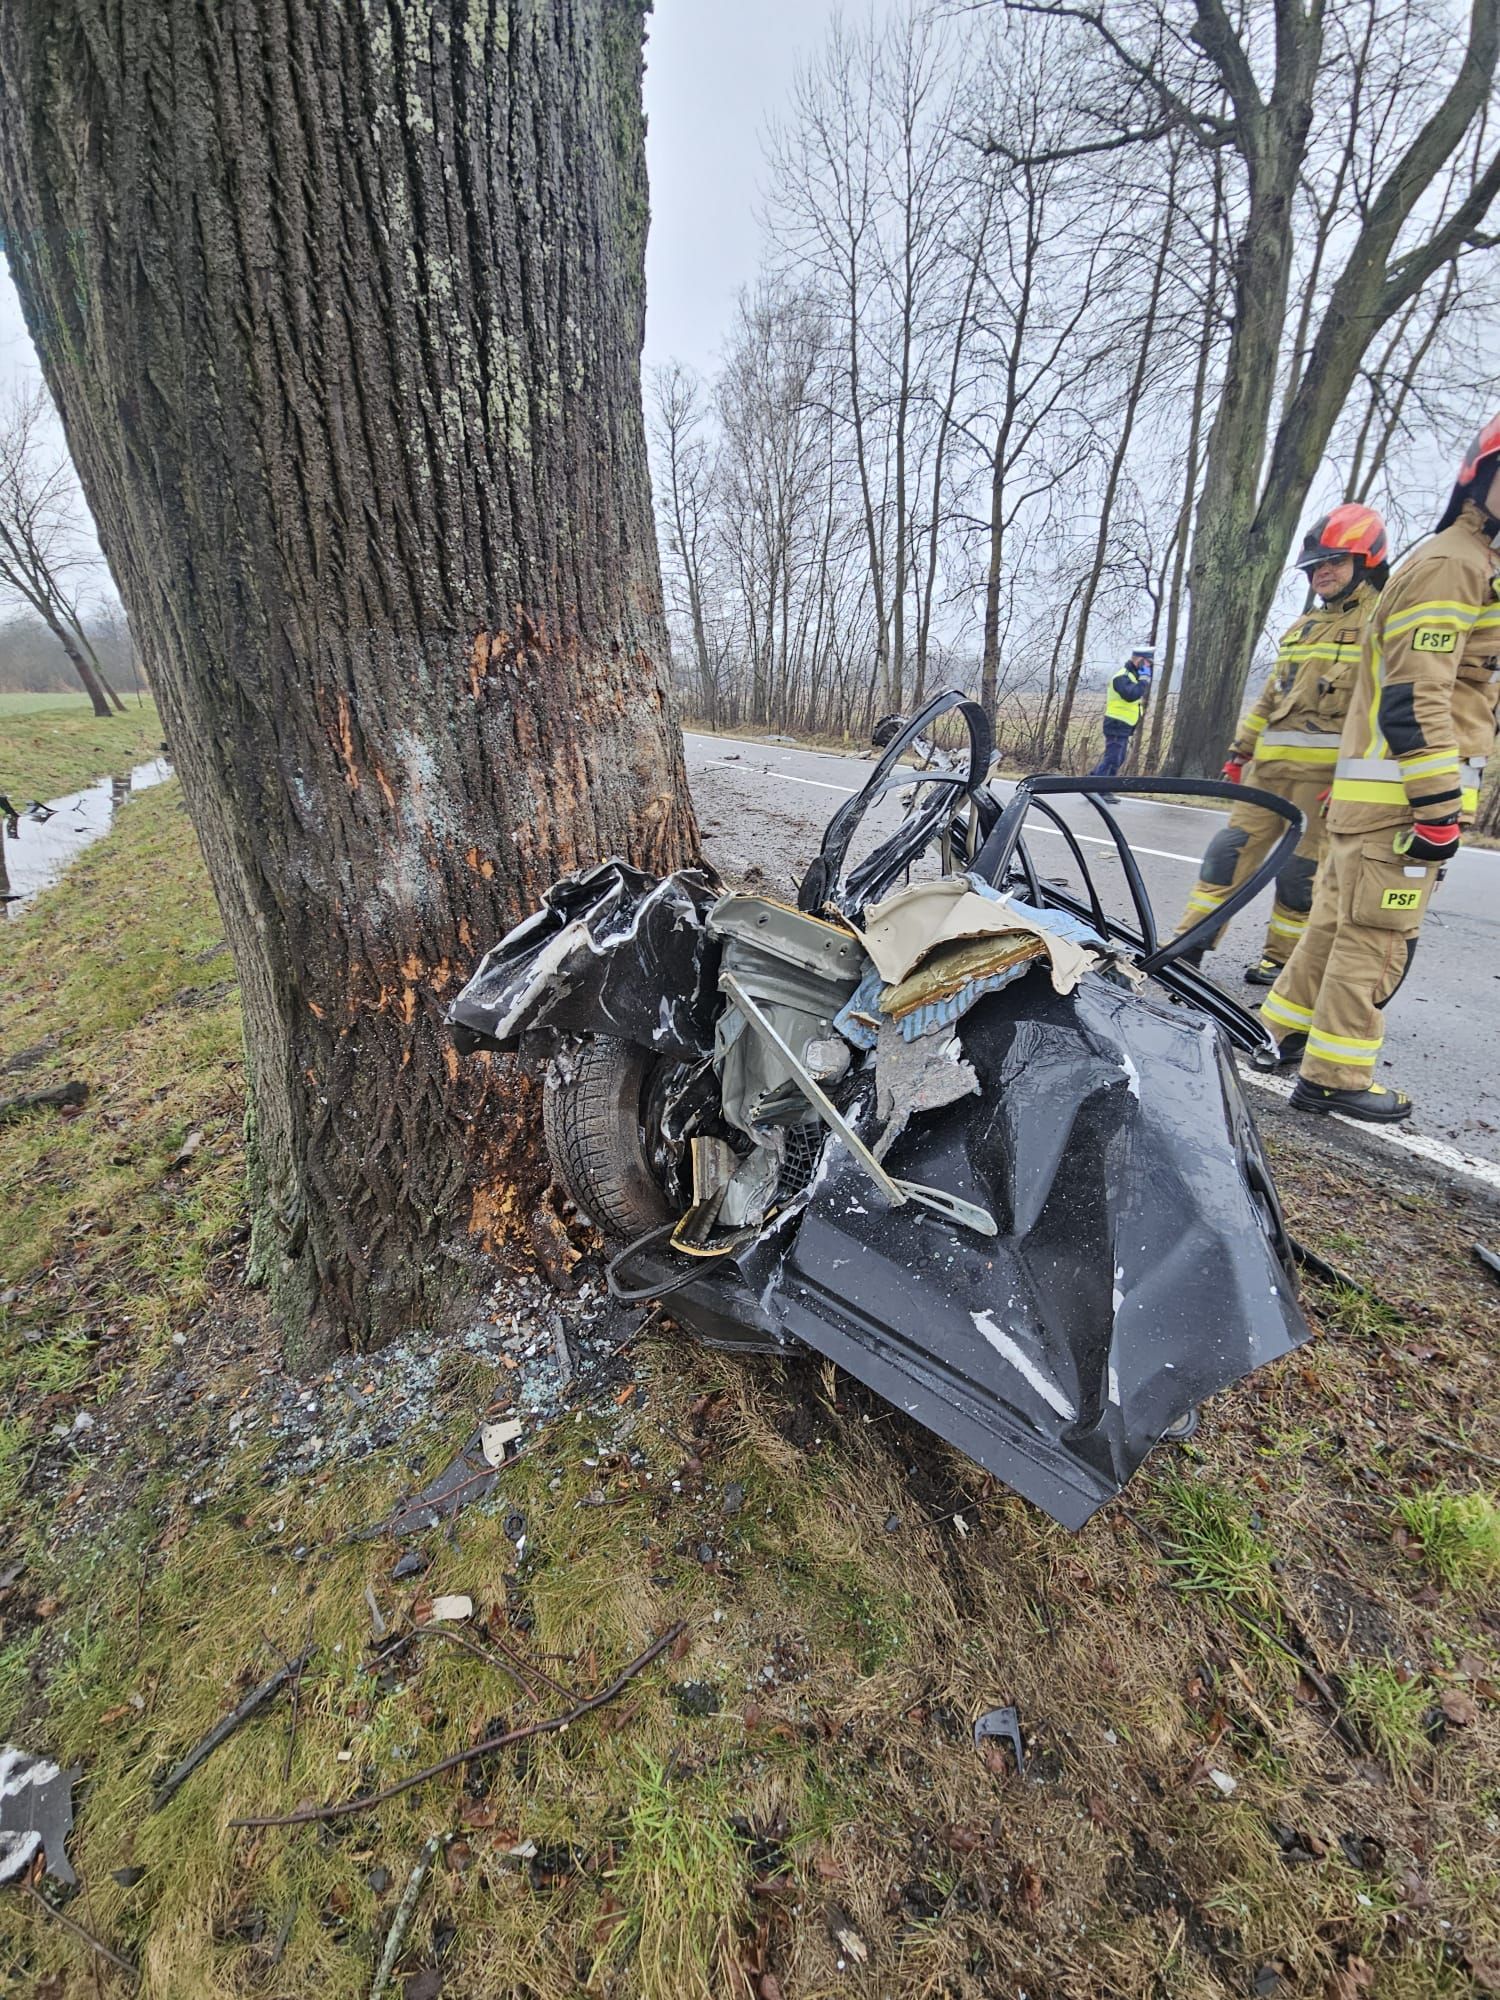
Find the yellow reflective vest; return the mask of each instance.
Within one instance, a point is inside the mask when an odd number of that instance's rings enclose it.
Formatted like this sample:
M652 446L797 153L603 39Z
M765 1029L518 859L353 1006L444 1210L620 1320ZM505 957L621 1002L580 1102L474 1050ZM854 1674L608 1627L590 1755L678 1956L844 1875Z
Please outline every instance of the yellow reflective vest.
M1133 729L1139 722L1143 705L1146 684L1128 666L1110 680L1105 707L1106 719L1123 723ZM1135 698L1129 698L1120 692L1118 683L1123 680L1131 682L1137 690Z
M1486 759L1494 746L1500 702L1500 560L1485 533L1481 511L1470 501L1452 526L1424 542L1395 570L1367 625L1358 675L1334 773L1327 825L1336 833L1359 833L1473 815Z
M1294 621L1281 638L1275 664L1257 700L1240 721L1229 755L1238 761L1256 760L1255 780L1332 774L1360 660L1363 628L1379 593L1363 580L1349 593L1330 604L1317 606Z

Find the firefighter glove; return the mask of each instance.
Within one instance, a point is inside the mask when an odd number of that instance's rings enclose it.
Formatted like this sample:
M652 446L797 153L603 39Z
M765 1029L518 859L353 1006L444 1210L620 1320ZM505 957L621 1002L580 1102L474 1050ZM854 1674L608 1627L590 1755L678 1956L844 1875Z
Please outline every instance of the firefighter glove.
M1244 761L1231 757L1225 763L1222 768L1222 777L1230 783L1237 784L1241 783Z
M1393 844L1395 852L1415 862L1444 862L1457 852L1462 832L1456 820L1438 824L1418 823L1397 833Z

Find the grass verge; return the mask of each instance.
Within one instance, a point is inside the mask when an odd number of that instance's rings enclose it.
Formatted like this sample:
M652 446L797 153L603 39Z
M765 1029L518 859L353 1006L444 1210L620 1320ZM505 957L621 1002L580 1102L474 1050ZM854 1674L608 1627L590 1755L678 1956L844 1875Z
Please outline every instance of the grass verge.
M133 697L127 700L125 713L95 719L86 700L52 702L34 708L0 704L0 791L20 805L33 800L50 801L90 784L103 776L124 775L130 768L159 754L163 730L154 703L148 699L138 705Z
M801 2000L834 1994L1226 2000L1252 1991L1430 2000L1474 1992L1500 1958L1498 1628L1484 1523L1472 1467L1498 1455L1495 1316L1467 1257L1476 1221L1434 1194L1390 1198L1343 1165L1272 1136L1293 1226L1368 1286L1380 1313L1314 1287L1315 1343L1211 1405L1191 1446L1156 1456L1121 1507L1070 1538L830 1369L710 1355L658 1325L640 1342L633 1381L548 1428L490 1498L410 1542L421 1573L397 1577L388 1541L349 1539L461 1443L487 1390L461 1356L419 1423L395 1422L392 1444L300 1464L244 1419L282 1391L272 1336L239 1281L238 1020L212 904L170 785L130 803L113 832L0 939L0 1059L28 1077L86 1077L87 1106L0 1127L0 1172L19 1193L0 1217L0 1734L85 1767L71 1852L85 1886L69 1911L139 1965L153 1996L364 1996L413 1858L441 1838L398 1968L408 1994ZM328 1826L231 1831L231 1819L376 1787L603 1682L673 1620L684 1639L608 1708ZM35 1908L0 1890L0 1960L15 1992L95 1992L83 1947ZM257 1681L310 1642L317 1650L298 1687L239 1728L159 1812L155 1780ZM973 1718L1005 1701L1020 1708L1029 1771L973 1748ZM471 1596L463 1644L412 1637L437 1595ZM1360 1728L1374 1755L1351 1753L1301 1658ZM597 1250L587 1247L574 1282L600 1282Z

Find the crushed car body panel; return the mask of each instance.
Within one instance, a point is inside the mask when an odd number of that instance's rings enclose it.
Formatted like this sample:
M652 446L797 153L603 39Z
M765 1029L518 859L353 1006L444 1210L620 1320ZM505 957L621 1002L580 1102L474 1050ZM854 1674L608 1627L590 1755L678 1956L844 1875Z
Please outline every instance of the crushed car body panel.
M1306 1339L1290 1267L1278 1245L1279 1217L1253 1127L1233 1109L1240 1092L1214 1028L1200 1017L1151 1005L1092 974L1064 1001L1035 973L975 1006L960 1031L963 1059L977 1074L980 1091L910 1124L886 1159L896 1172L950 1188L997 1216L999 1239L985 1242L914 1206L891 1210L843 1151L832 1147L799 1224L783 1247L773 1235L737 1262L785 1331L823 1353L1072 1528L1121 1490L1165 1430L1201 1401Z
M691 1192L667 1203L676 1219L639 1237L613 1260L610 1283L620 1298L670 1298L672 1316L710 1342L762 1353L798 1342L828 1357L1071 1528L1122 1489L1157 1441L1208 1397L1307 1339L1275 1188L1230 1056L1264 1039L1255 1017L1178 960L1195 934L1161 945L1135 860L1091 780L1026 780L1008 804L990 791L983 715L956 695L938 698L909 728L956 707L971 731L967 777L919 775L900 830L845 874L862 810L905 783L891 745L864 791L837 810L799 895L799 910L758 895L721 894L710 875L689 869L659 881L615 861L555 885L542 908L490 953L449 1013L467 1044L512 1047L527 1036L549 1054L570 1036L614 1037L650 1054L663 1089L641 1088L641 1113L692 1162ZM1080 793L1109 827L1136 910L1135 926L1106 915L1076 838L1068 837L1085 896L1064 893L1042 880L1024 841L1029 808L1062 827L1053 797ZM1268 881L1301 831L1295 809L1257 792L1289 824L1280 846L1216 915L1221 922ZM936 848L942 876L901 887L901 876ZM1229 797L1216 781L1155 781L1156 788ZM564 1059L548 1087L570 1088Z
M548 891L541 908L517 926L488 953L449 1009L448 1019L462 1053L481 1047L515 1049L525 1034L545 1028L564 1034L611 1034L681 1059L706 1056L712 1045L718 946L705 921L721 894L716 880L706 870L688 869L659 880L617 860L563 879Z

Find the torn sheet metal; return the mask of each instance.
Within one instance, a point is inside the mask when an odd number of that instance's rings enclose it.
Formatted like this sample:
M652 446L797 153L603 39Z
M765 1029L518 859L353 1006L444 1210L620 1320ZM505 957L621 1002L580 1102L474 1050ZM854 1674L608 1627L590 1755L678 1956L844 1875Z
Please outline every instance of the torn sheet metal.
M968 777L929 780L931 794L846 879L843 866L863 817L891 781L900 735L863 792L837 809L793 909L764 896L714 896L711 878L687 873L656 882L617 863L569 879L488 958L450 1013L474 1044L508 1045L535 1028L553 1053L555 1089L573 1088L559 1035L618 1035L661 1057L652 1088L588 1112L628 1120L619 1157L640 1152L674 1216L618 1252L609 1269L616 1297L669 1299L672 1317L712 1344L775 1354L797 1341L837 1363L1070 1527L1120 1492L1153 1445L1206 1398L1309 1337L1295 1299L1291 1248L1229 1047L1255 1048L1264 1033L1245 1009L1151 947L1155 921L1118 828L1138 929L1107 916L1075 841L1087 902L1052 893L1019 845L1022 818L986 790L988 723L956 693L929 706L922 723L956 706L971 728ZM693 1155L692 1204L655 1162L661 1137ZM944 877L893 891L893 884L934 844ZM1180 781L1190 795L1221 795L1210 781ZM1066 781L1026 781L1051 795Z
M447 1017L462 1053L482 1047L513 1049L525 1034L545 1027L564 1034L596 1033L616 1036L682 1060L705 1056L712 1046L719 945L706 931L706 918L719 898L718 882L705 870L686 869L660 880L617 860L555 883L539 908L490 951L449 1008Z
M66 1853L66 1840L73 1826L73 1789L81 1774L81 1764L64 1770L55 1763L9 1744L0 1747L0 1882L12 1881L26 1873L38 1852L44 1851L46 1872L65 1885L76 1885L77 1878Z
M824 1354L1071 1528L1119 1492L1168 1427L1193 1405L1306 1340L1268 1170L1218 1032L1201 1015L1145 1001L1092 973L1065 999L1039 980L1024 980L977 1005L959 1031L980 1092L910 1124L886 1157L892 1172L949 1188L987 1207L1001 1225L990 1243L942 1226L916 1207L886 1207L849 1157L833 1146L790 1245L741 1254L740 1268L784 1331Z
M964 1059L958 1035L934 1032L907 1040L900 1025L888 1020L882 1023L876 1053L876 1114L884 1128L872 1150L882 1162L912 1117L940 1110L966 1096L979 1094L980 1085L973 1067Z

